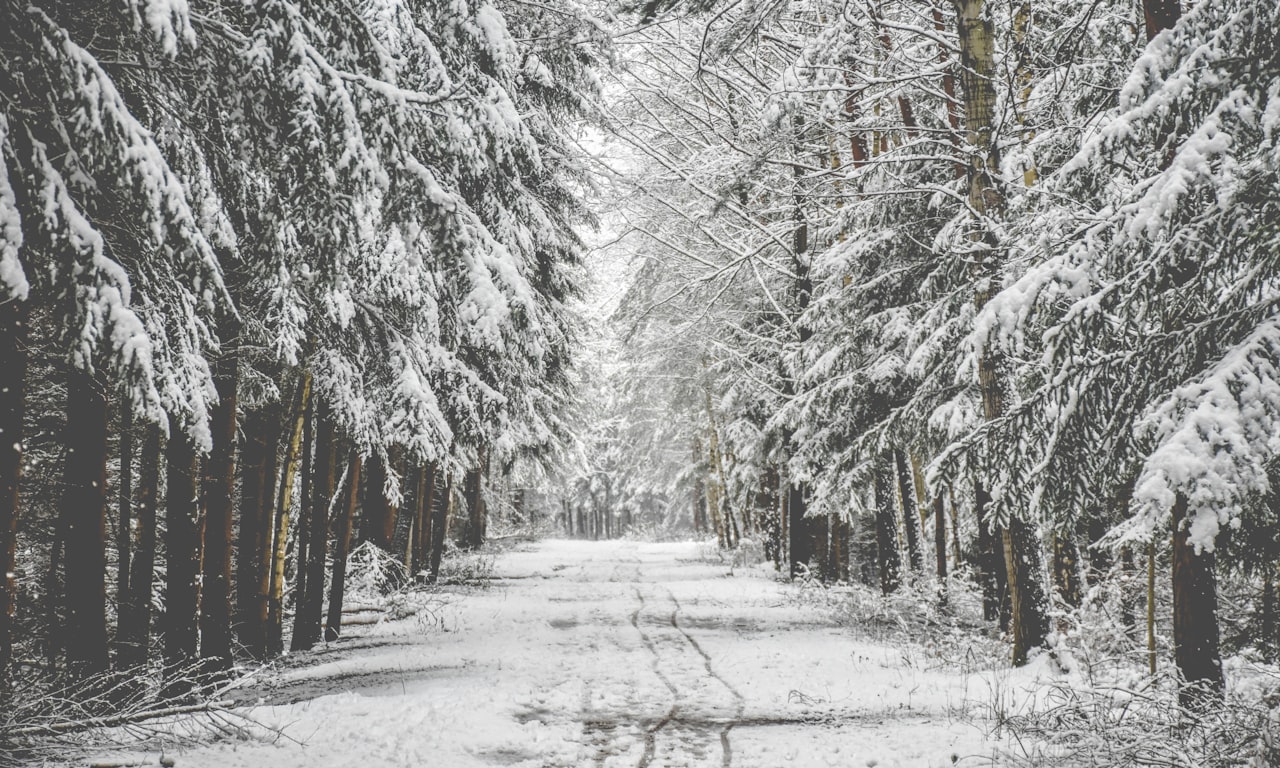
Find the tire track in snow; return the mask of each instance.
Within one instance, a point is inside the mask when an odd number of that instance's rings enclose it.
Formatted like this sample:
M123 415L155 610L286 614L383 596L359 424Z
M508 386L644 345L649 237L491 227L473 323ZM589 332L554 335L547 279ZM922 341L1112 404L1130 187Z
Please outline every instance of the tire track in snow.
M730 733L734 726L743 719L745 700L741 693L713 668L711 657L685 628L679 624L677 617L682 608L674 593L668 588L664 587L675 608L670 617L670 623L702 658L707 674L721 684L735 699L735 716L721 728L719 735L722 748L722 768L729 768L732 764L732 749L730 739Z
M640 603L630 616L630 622L639 634L646 648L651 654L651 665L655 674L670 691L673 701L666 715L646 730L644 751L638 764L638 768L648 768L656 753L657 734L679 716L679 691L673 683L662 671L659 664L660 655L651 637L640 627L639 616L645 605L645 599L638 586L634 591ZM674 622L674 613L671 618Z

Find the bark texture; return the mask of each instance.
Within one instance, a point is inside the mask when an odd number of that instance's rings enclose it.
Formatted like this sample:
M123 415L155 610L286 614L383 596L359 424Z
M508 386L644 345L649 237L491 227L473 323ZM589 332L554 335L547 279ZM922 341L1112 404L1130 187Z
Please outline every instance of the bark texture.
M371 456L367 462L367 487L365 495L360 526L360 540L370 542L386 552L391 552L396 522L396 508L386 496L385 488L388 478L387 459L381 456Z
M957 24L966 133L970 150L968 200L974 215L970 237L974 254L972 270L975 309L981 309L991 297L998 280L1000 267L998 247L989 220L1000 217L1004 208L1003 192L998 185L1000 163L995 136L995 41L992 18L986 0L956 0ZM1002 535L1012 611L1013 646L1012 657L1015 664L1024 664L1031 646L1043 644L1046 634L1038 628L1048 625L1039 568L1041 546L1028 525L1012 512ZM1002 416L1005 398L1001 359L992 349L982 349L978 356L978 379L986 420Z
M887 595L898 590L902 581L902 565L898 544L896 503L893 488L891 459L884 457L876 466L874 479L876 508L876 542L878 573L882 593Z
M157 508L162 438L159 425L147 425L140 457L140 470L136 502L136 526L134 531L128 589L120 604L117 636L118 666L124 669L143 665L147 662L150 646L151 596L153 587L156 549Z
M16 572L16 539L19 517L21 471L23 454L24 385L27 366L26 342L27 332L27 308L24 302L14 297L0 303L0 704L4 701L11 689L14 631L13 624L17 599L18 583Z
M1185 685L1180 692L1180 704L1191 711L1206 711L1223 700L1224 682L1219 646L1215 557L1212 551L1197 552L1189 539L1188 503L1184 495L1178 494L1173 510L1173 540L1172 559L1173 581L1173 626L1176 664Z
M464 486L464 493L467 510L467 521L463 544L467 547L473 549L479 548L485 542L485 527L486 515L484 501L482 467L478 465L468 470L465 477ZM594 534L598 539L599 529L598 524Z
M315 449L312 485L306 529L307 546L304 558L300 552L299 567L305 569L305 580L300 579L300 592L295 615L294 633L291 643L292 650L307 650L315 646L322 636L325 565L327 553L329 518L328 510L334 494L334 427L329 405L320 399L315 410Z
M898 494L901 506L904 535L907 548L910 567L913 573L921 573L924 569L924 564L918 510L905 455L901 450L893 451L895 465Z
M447 477L440 481L441 487L433 500L431 515L431 529L432 533L428 563L428 581L434 584L438 580L444 545L448 531L449 507L453 493L452 479Z
M67 375L67 424L63 503L65 547L66 621L63 644L71 676L82 678L106 671L109 666L108 640L106 618L106 468L108 449L106 401L100 384L92 374L72 364Z
M292 513L294 483L303 457L304 447L303 442L310 400L311 382L309 374L304 374L295 393L289 419L288 440L281 468L280 497L273 537L270 570L270 581L266 630L268 655L278 655L283 649L283 598L287 556L287 545Z
M241 645L256 658L264 658L266 654L266 623L268 608L269 579L263 579L268 570L274 482L268 480L274 473L274 461L279 415L261 407L247 412L242 419L243 440L239 464L241 469L239 522L236 557L236 594L237 608L236 633Z
M233 352L216 363L214 381L219 400L211 415L212 450L205 463L202 487L205 522L204 552L202 557L201 638L201 655L206 671L226 672L232 666L232 549L236 456L238 373L238 360Z
M348 464L348 483L341 516L335 534L332 573L330 584L329 601L325 632L326 641L336 640L341 634L341 620L344 595L347 560L350 548L353 526L359 493L362 460L358 452L353 449Z
M802 573L809 563L813 555L813 537L810 530L810 520L806 515L806 486L802 484L791 484L788 489L786 507L787 529L789 537L790 576L794 578Z
M166 522L166 567L164 641L164 657L171 676L186 674L196 658L198 647L198 611L201 537L196 492L196 452L188 437L171 420L166 452L167 475ZM175 681L170 693L182 693L186 686L183 681Z

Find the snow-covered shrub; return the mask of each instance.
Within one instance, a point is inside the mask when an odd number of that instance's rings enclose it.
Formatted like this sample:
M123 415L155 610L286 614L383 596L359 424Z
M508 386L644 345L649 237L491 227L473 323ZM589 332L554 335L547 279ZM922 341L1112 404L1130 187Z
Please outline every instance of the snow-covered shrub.
M446 549L441 564L438 580L439 584L478 586L487 586L493 578L496 559L495 553L486 550L474 551L461 550L449 543Z
M376 603L384 596L404 585L408 580L408 575L402 562L386 551L370 542L364 542L355 548L349 555L346 575L346 602L366 601Z
M916 646L937 663L970 671L999 667L1007 663L1006 650L999 640L991 635L990 625L982 620L982 598L970 580L951 579L945 602L939 599L935 585L926 582L916 589L905 588L885 597L878 589L859 584L830 586L815 580L805 580L805 587L793 593L800 602L821 608L836 622L859 637L875 641Z
M1008 739L1000 765L1045 768L1059 766L1110 768L1114 766L1195 766L1199 768L1258 768L1280 764L1280 747L1275 739L1280 732L1280 711L1273 704L1280 679L1271 679L1272 697L1230 693L1222 706L1195 715L1179 708L1176 681L1167 675L1137 686L1109 685L1060 682L1050 684L1037 706L1009 717L1001 723L1015 738Z

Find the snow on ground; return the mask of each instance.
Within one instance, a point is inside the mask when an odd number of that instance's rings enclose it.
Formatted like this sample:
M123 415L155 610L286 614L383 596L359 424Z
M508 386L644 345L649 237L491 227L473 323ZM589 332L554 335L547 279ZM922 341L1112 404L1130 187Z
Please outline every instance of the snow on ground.
M179 768L358 768L506 766L549 768L564 766L724 766L766 768L785 766L924 767L987 764L994 747L981 727L955 714L983 703L990 684L952 669L928 667L914 648L858 641L762 568L730 573L730 567L700 555L699 544L547 541L498 557L494 586L457 596L430 623L414 618L353 629L344 639L301 658L248 692L258 703L250 715L284 734L273 742L224 740L176 755Z

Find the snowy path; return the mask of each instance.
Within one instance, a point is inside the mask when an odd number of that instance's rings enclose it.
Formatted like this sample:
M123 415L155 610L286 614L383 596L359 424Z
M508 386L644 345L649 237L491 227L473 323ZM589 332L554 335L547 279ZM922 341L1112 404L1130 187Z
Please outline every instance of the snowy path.
M974 765L989 748L980 730L950 717L957 708L984 698L973 677L931 669L921 652L860 642L790 595L794 587L773 582L762 569L728 575L728 567L699 558L698 545L551 541L500 557L495 587L466 594L438 614L448 632L411 618L362 630L311 655L252 692L263 700L254 717L282 728L289 738L270 743L225 741L180 755L178 766L376 768L434 766L620 767L717 766L772 768L783 766L924 766Z

